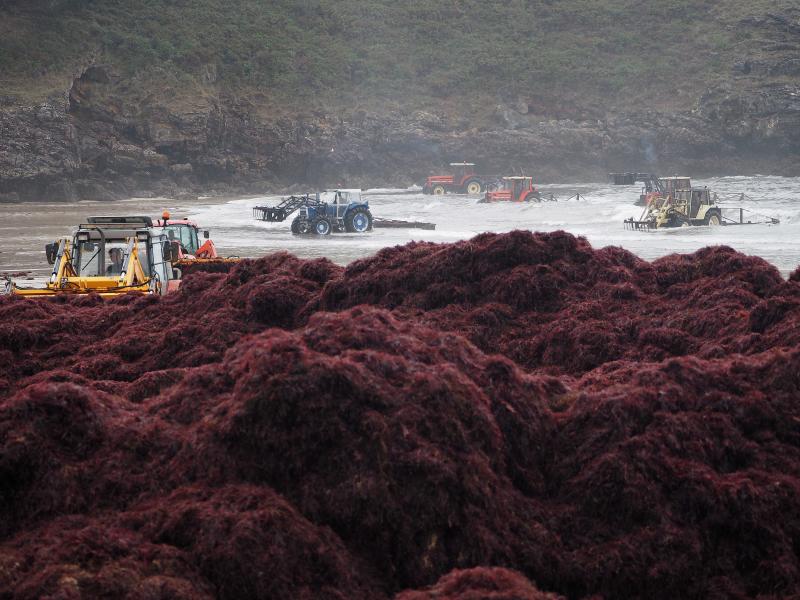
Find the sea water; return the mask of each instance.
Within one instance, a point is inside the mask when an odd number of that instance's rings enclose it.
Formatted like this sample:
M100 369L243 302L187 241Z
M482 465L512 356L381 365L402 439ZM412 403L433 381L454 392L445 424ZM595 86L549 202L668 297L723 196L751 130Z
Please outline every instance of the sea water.
M51 271L45 260L44 245L60 236L68 236L88 215L111 214L144 214L157 218L165 208L176 217L188 217L209 230L220 254L227 256L256 257L283 250L304 258L326 257L340 265L375 254L379 249L416 240L443 243L466 239L483 232L504 232L516 229L539 231L563 230L585 237L597 248L609 245L620 246L648 260L676 252L687 253L709 245L727 245L746 254L760 256L776 266L785 277L800 264L800 178L757 176L716 178L693 181L694 186L706 186L716 194L727 215L738 218L738 207L746 208L745 219L762 220L771 217L781 220L778 225L762 224L713 227L691 227L654 231L628 231L622 222L629 217L639 218L643 208L635 206L641 186L615 186L605 183L566 184L542 186L543 195L556 200L526 203L478 203L478 197L461 195L424 196L419 189L374 189L364 191L374 217L436 223L436 229L377 229L365 234L333 234L328 236L292 235L289 228L292 216L283 223L269 223L253 220L252 206L277 204L282 199L278 195L228 199L204 198L189 203L157 198L104 202L50 203L43 202L0 205L0 272L26 271L39 282Z

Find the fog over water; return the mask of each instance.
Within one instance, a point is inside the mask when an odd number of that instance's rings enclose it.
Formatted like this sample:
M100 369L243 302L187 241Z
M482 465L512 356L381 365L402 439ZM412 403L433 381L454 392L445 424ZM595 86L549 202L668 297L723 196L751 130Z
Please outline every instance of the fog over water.
M542 186L542 192L559 197L559 202L478 204L477 198L459 195L427 196L416 190L373 189L365 193L375 217L436 222L436 231L412 229L377 229L367 234L335 234L325 237L292 235L289 230L290 219L283 223L267 223L252 220L252 206L280 202L280 195L234 199L202 199L188 204L162 199L134 199L114 202L38 203L0 205L0 271L31 271L37 280L50 272L43 251L45 243L69 234L85 216L99 214L144 214L156 217L167 207L176 216L188 216L209 230L221 254L254 257L284 249L301 257L327 257L341 265L374 254L378 249L415 240L450 242L468 238L485 231L503 232L518 229L541 231L564 230L587 237L595 247L619 245L649 260L674 252L687 253L705 246L725 244L747 254L760 256L778 267L785 277L800 264L800 178L756 176L694 180L694 186L707 186L718 194L722 207L744 207L756 214L780 218L781 224L714 227L695 227L649 232L624 230L623 220L629 217L639 218L642 209L633 204L639 195L639 186L613 186L609 184L571 184ZM582 200L566 200L580 192Z

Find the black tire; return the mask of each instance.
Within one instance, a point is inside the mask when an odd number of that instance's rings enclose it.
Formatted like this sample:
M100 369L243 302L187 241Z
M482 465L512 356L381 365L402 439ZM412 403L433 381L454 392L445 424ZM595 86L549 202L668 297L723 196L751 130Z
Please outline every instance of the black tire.
M439 184L432 186L431 193L434 195L444 195L446 191L446 189L443 185Z
M464 193L471 195L476 195L481 193L485 191L485 186L480 180L476 179L469 179L464 185Z
M311 232L318 235L324 235L322 236L330 235L332 231L332 227L331 223L327 218L323 217L319 217L312 222L311 227Z
M373 222L373 218L370 211L365 208L358 208L349 212L345 218L345 228L347 232L356 233L364 233L372 230Z
M721 212L717 209L710 209L706 214L704 220L705 225L712 226L717 226L722 225L722 217Z
M541 198L538 192L528 192L521 196L519 201L528 202L541 202ZM514 198L511 199L514 201Z
M291 230L292 234L297 235L307 234L309 229L307 221L306 221L298 216L294 218L291 224Z

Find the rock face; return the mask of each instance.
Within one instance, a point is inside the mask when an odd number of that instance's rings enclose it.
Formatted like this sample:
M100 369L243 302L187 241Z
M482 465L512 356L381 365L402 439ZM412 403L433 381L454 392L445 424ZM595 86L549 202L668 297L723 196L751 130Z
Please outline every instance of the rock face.
M743 19L738 26L744 33L762 38L757 51L748 52L733 64L733 81L707 92L700 98L698 114L719 132L731 149L743 155L756 155L766 152L787 156L797 165L800 152L800 85L800 10L794 9L782 14L769 13L763 16Z
M344 119L325 114L262 122L237 104L210 104L203 112L175 113L157 106L137 114L111 112L109 107L80 98L73 89L68 98L56 97L42 105L0 111L0 198L31 200L109 199L117 196L171 194L187 189L256 190L295 183L313 185L409 185L456 158L465 157L480 164L483 170L500 172L533 168L541 180L602 177L610 169L638 169L716 173L738 168L792 174L798 170L798 101L789 85L772 93L746 97L721 91L706 96L700 113L686 115L638 114L592 121L542 120L520 113L488 130L466 129L442 116L436 129L417 115L352 115Z
M685 171L694 175L751 172L800 175L800 58L800 12L788 8L784 13L745 18L736 26L746 35L763 40L725 67L724 82L697 91L694 108L682 111L617 109L538 99L522 95L500 100L488 117L474 123L452 112L369 110L359 108L302 113L290 108L279 116L265 107L264 97L181 93L191 99L179 101L150 89L158 86L116 73L113 65L90 64L65 89L39 104L26 106L0 97L0 201L39 199L105 199L117 196L164 194L173 196L184 190L259 191L285 185L411 185L456 158L478 162L484 171L501 173L526 169L541 180L603 178L609 170Z

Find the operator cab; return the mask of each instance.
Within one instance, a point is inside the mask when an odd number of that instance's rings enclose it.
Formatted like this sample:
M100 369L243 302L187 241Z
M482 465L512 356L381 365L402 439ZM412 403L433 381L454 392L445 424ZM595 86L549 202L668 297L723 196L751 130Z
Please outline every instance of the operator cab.
M163 232L167 237L171 243L176 242L179 246L182 254L195 256L201 247L199 240L199 227L195 222L191 221L186 218L170 220L170 213L166 209L162 214L162 218L156 221L156 227L163 227ZM209 231L203 231L203 238L209 239Z
M327 204L346 205L354 203L362 203L361 194L362 193L361 189L334 189L332 190L326 190L317 194L318 200Z
M170 223L164 227L164 232L170 241L176 241L180 244L182 251L186 254L195 255L199 248L199 243L197 227L192 225L188 223Z
M131 257L136 253L141 273L147 279L153 277L165 283L172 277L172 270L165 247L166 236L155 233L150 217L129 217L89 217L86 224L81 224L73 236L71 266L77 277L86 278L97 277L119 279L124 277L131 267ZM59 253L59 249L48 245L47 250L48 262L54 265Z
M128 250L128 242L126 238L120 238L110 237L103 240L92 232L79 232L74 238L73 246L74 250L74 256L72 264L78 276L83 277L118 277L125 271L130 254ZM140 244L139 251L141 256L146 256L147 252L146 247ZM146 275L149 265L147 261L142 262Z
M520 198L521 193L532 188L532 177L528 176L510 176L503 178L504 186L503 184L504 189L512 191L512 199Z
M161 219L156 220L155 227L161 228L171 244L175 246L178 252L179 259L190 258L217 258L216 250L209 238L209 230L202 230L203 238L208 241L201 243L199 239L200 229L196 222L192 221L187 218L171 219L169 211L164 210Z
M454 176L454 180L457 182L464 178L465 176L474 174L475 163L459 162L454 163L450 163L450 167L452 167L452 171Z
M361 198L362 189L334 189L332 190L326 190L317 194L317 199L327 204L333 208L333 212L329 212L328 215L340 219L343 219L349 207L353 204L360 204L364 203Z
M677 190L675 193L675 205L683 205L688 209L687 213L692 219L696 216L702 206L709 206L714 205L709 188L691 188L689 189Z

